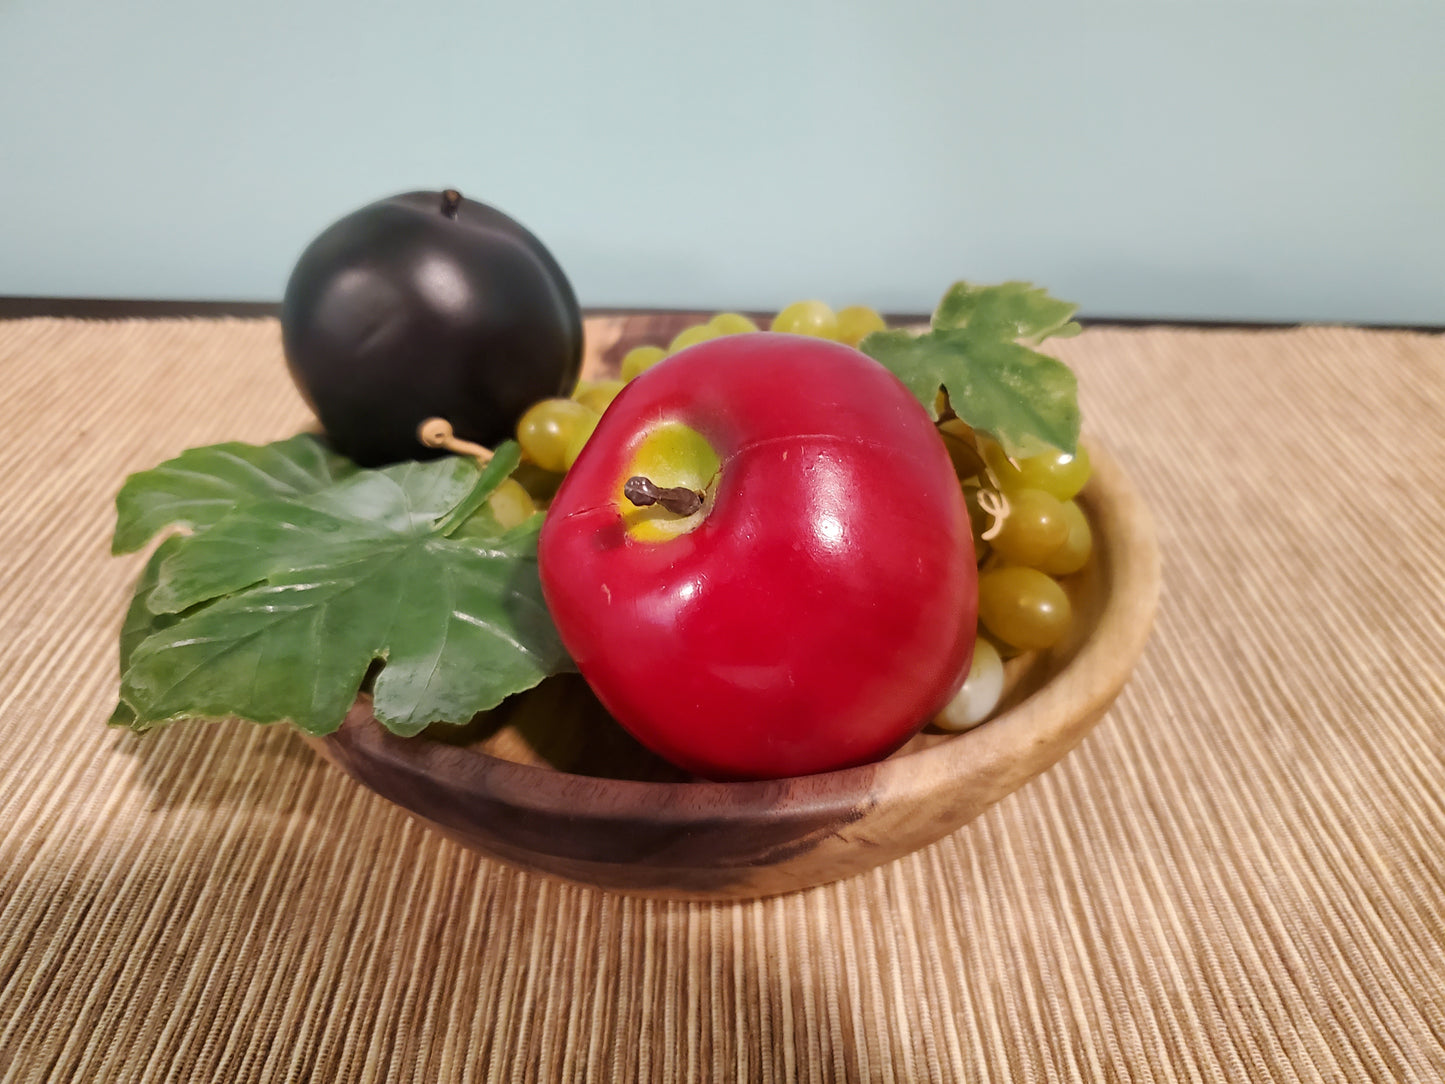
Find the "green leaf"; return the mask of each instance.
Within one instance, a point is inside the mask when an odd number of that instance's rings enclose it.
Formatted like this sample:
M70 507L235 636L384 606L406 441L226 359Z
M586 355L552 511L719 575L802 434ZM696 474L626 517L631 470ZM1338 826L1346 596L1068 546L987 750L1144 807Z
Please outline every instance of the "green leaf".
M1068 337L1079 334L1081 327L1071 319L1077 311L1077 305L1054 298L1043 289L1026 282L1012 281L984 287L961 281L952 286L939 303L932 318L932 328L945 330L968 328L977 332L986 332L990 337L1009 340L1023 339L1037 343L1050 336Z
M373 662L383 661L373 692L376 715L392 731L410 736L433 722L461 723L570 665L542 599L535 560L540 515L496 539L451 537L516 465L517 447L507 443L483 472L467 459L452 457L358 473L324 490L250 502L175 548L162 560L147 606L155 613L188 612L135 645L122 684L122 699L135 710L137 728L180 719L236 715L260 723L288 720L310 734L337 729Z
M135 727L137 722L136 712L123 699L119 699L114 710L107 721L107 725L117 727Z
M1076 308L1022 282L982 287L960 282L954 285L939 304L932 329L918 336L906 330L877 331L864 339L859 348L888 368L905 383L936 421L938 390L945 389L953 412L977 432L995 439L1011 457L1030 456L1052 447L1074 455L1080 428L1076 378L1065 364L1016 341L1022 336L1037 341L1049 335L1070 335L1079 330L1069 319Z
M192 449L152 469L130 475L116 497L117 523L111 547L114 555L136 551L158 532L174 524L199 531L212 526L240 504L256 499L312 493L356 472L357 467L310 434L302 434L287 440L262 446L233 442Z
M178 620L177 615L152 613L148 603L158 581L160 566L179 546L182 540L178 535L165 540L151 556L137 580L132 599L123 621L119 641L119 669L122 676L129 666L130 658L136 647L153 633ZM136 720L135 712L124 700L120 700L109 721L110 725L132 726Z
M937 420L937 390L945 388L953 411L973 429L996 440L1011 457L1039 454L1049 447L1075 454L1080 426L1075 375L1063 363L1012 342L988 338L966 330L937 330L917 336L901 330L874 333L864 340L861 349L896 374Z

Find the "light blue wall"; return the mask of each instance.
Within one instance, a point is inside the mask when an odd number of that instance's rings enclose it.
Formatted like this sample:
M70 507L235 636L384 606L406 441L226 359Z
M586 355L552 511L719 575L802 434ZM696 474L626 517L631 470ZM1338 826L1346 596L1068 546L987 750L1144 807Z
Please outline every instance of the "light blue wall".
M336 0L0 0L0 294L274 300L305 241L345 210L398 190L452 186L504 208L539 234L566 267L585 305L772 307L804 295L906 311L926 308L951 278L1032 278L1104 315L1445 323L1445 3L1180 0L946 2L942 0L736 0L699 4L652 0L398 3Z

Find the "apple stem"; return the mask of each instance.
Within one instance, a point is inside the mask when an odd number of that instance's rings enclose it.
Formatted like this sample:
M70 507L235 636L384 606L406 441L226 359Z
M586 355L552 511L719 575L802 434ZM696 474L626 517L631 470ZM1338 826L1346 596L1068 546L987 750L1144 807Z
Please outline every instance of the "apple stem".
M462 197L459 191L453 189L449 189L442 192L441 197L441 212L447 219L456 219Z
M684 486L661 488L646 476L632 476L624 483L623 494L635 506L643 507L655 504L677 515L684 516L692 515L702 507L704 495Z

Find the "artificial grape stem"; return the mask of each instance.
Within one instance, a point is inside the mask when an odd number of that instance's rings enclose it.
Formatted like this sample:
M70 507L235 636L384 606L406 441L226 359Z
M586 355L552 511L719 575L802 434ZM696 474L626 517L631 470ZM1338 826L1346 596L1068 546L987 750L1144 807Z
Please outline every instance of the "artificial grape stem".
M427 447L444 449L455 454L472 456L483 467L492 459L493 452L481 445L456 437L450 423L445 418L433 417L425 420L418 428L418 440Z
M993 523L979 537L990 542L1000 533L1010 510L1007 498L999 491L980 487L977 498L979 507L993 518Z
M690 516L702 507L704 494L682 486L662 488L646 477L639 475L631 477L624 483L623 494L635 506L644 507L656 504L679 516Z

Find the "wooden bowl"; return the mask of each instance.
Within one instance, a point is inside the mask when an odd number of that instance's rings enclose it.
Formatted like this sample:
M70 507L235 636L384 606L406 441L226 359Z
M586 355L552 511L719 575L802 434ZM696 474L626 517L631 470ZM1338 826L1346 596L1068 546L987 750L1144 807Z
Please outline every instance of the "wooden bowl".
M359 699L338 732L311 742L329 761L363 784L463 844L518 867L626 893L674 898L735 899L780 894L857 874L927 845L961 826L1060 759L1085 736L1120 691L1148 639L1159 588L1159 561L1152 520L1125 476L1104 452L1090 445L1095 474L1079 499L1095 530L1094 554L1086 568L1065 582L1074 603L1075 622L1065 644L1011 660L1002 712L975 730L952 735L926 730L883 762L836 772L773 781L723 784L690 780L639 746L609 717L577 676L554 678L462 727L434 727L415 739L396 738L375 722L366 699Z

